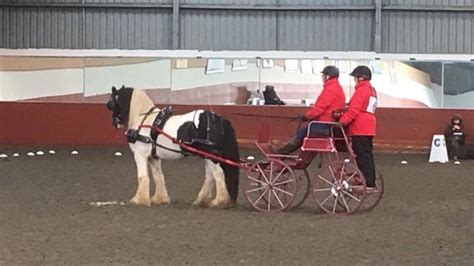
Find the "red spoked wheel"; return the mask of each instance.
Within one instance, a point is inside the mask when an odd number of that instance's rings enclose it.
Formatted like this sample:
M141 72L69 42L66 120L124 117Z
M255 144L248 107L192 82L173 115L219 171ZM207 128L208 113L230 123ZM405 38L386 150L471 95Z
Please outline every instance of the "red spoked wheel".
M333 161L322 168L315 176L312 181L312 193L315 200L320 209L328 213L335 214L350 214L357 210L363 203L365 199L366 189L365 177L354 163L346 161Z
M311 179L306 169L299 169L297 170L292 170L294 171L297 182L297 192L294 200L289 209L294 209L298 207L303 203L304 203L308 196L311 190Z
M384 192L384 180L382 175L378 175L376 178L375 183L376 183L376 187L372 189L368 188L366 192L366 197L363 205L360 210L369 211L371 210L379 204L383 196Z
M250 205L255 209L264 212L278 212L289 208L295 198L297 190L297 180L292 169L287 164L280 160L276 159L264 159L252 165L247 172L244 185L245 196Z

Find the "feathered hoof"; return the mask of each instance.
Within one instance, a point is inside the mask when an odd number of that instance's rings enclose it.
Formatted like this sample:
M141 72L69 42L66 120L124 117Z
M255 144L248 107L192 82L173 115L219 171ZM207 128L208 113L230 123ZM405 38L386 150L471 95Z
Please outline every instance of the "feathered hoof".
M197 206L202 208L206 208L210 207L211 200L200 200L202 201L195 200L192 204L192 205Z
M130 200L130 204L132 205L139 206L151 206L151 201L150 199L146 199L134 197Z
M154 197L151 199L151 203L154 205L169 205L170 203L170 199L168 198Z
M224 209L231 208L234 204L233 202L229 200L223 201L218 201L215 199L210 202L209 207L216 208L220 208Z

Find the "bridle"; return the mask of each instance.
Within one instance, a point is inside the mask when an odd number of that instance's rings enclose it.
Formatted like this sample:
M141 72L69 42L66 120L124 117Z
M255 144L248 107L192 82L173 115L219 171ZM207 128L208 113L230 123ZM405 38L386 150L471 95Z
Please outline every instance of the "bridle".
M108 110L112 111L112 125L116 128L118 128L118 125L125 125L125 117L122 116L120 106L118 100L118 96L116 93L112 93L111 97L109 99L106 104Z

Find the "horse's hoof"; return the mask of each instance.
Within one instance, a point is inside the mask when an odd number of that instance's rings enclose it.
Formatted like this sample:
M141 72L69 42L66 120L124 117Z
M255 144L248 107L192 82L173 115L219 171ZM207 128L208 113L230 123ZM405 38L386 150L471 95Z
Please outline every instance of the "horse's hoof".
M215 208L227 208L231 206L233 204L229 201L218 201L214 199L210 202L209 206Z
M153 203L151 204L158 205L169 205L170 203L170 199L168 198L162 199L164 198L160 198L156 197L158 198L152 198L151 202Z
M202 208L206 208L210 206L210 201L206 201L204 200L200 201L196 200L192 203L194 206L198 206Z
M149 199L138 199L134 197L130 200L130 204L132 204L138 206L151 206L151 200Z

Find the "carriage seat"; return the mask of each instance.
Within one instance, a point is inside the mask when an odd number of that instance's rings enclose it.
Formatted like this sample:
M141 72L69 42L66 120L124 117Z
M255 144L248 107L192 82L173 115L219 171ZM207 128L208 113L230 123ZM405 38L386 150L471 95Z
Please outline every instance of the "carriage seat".
M327 138L306 137L305 137L302 144L301 149L303 151L327 152L336 152L337 150L333 138L325 137Z

